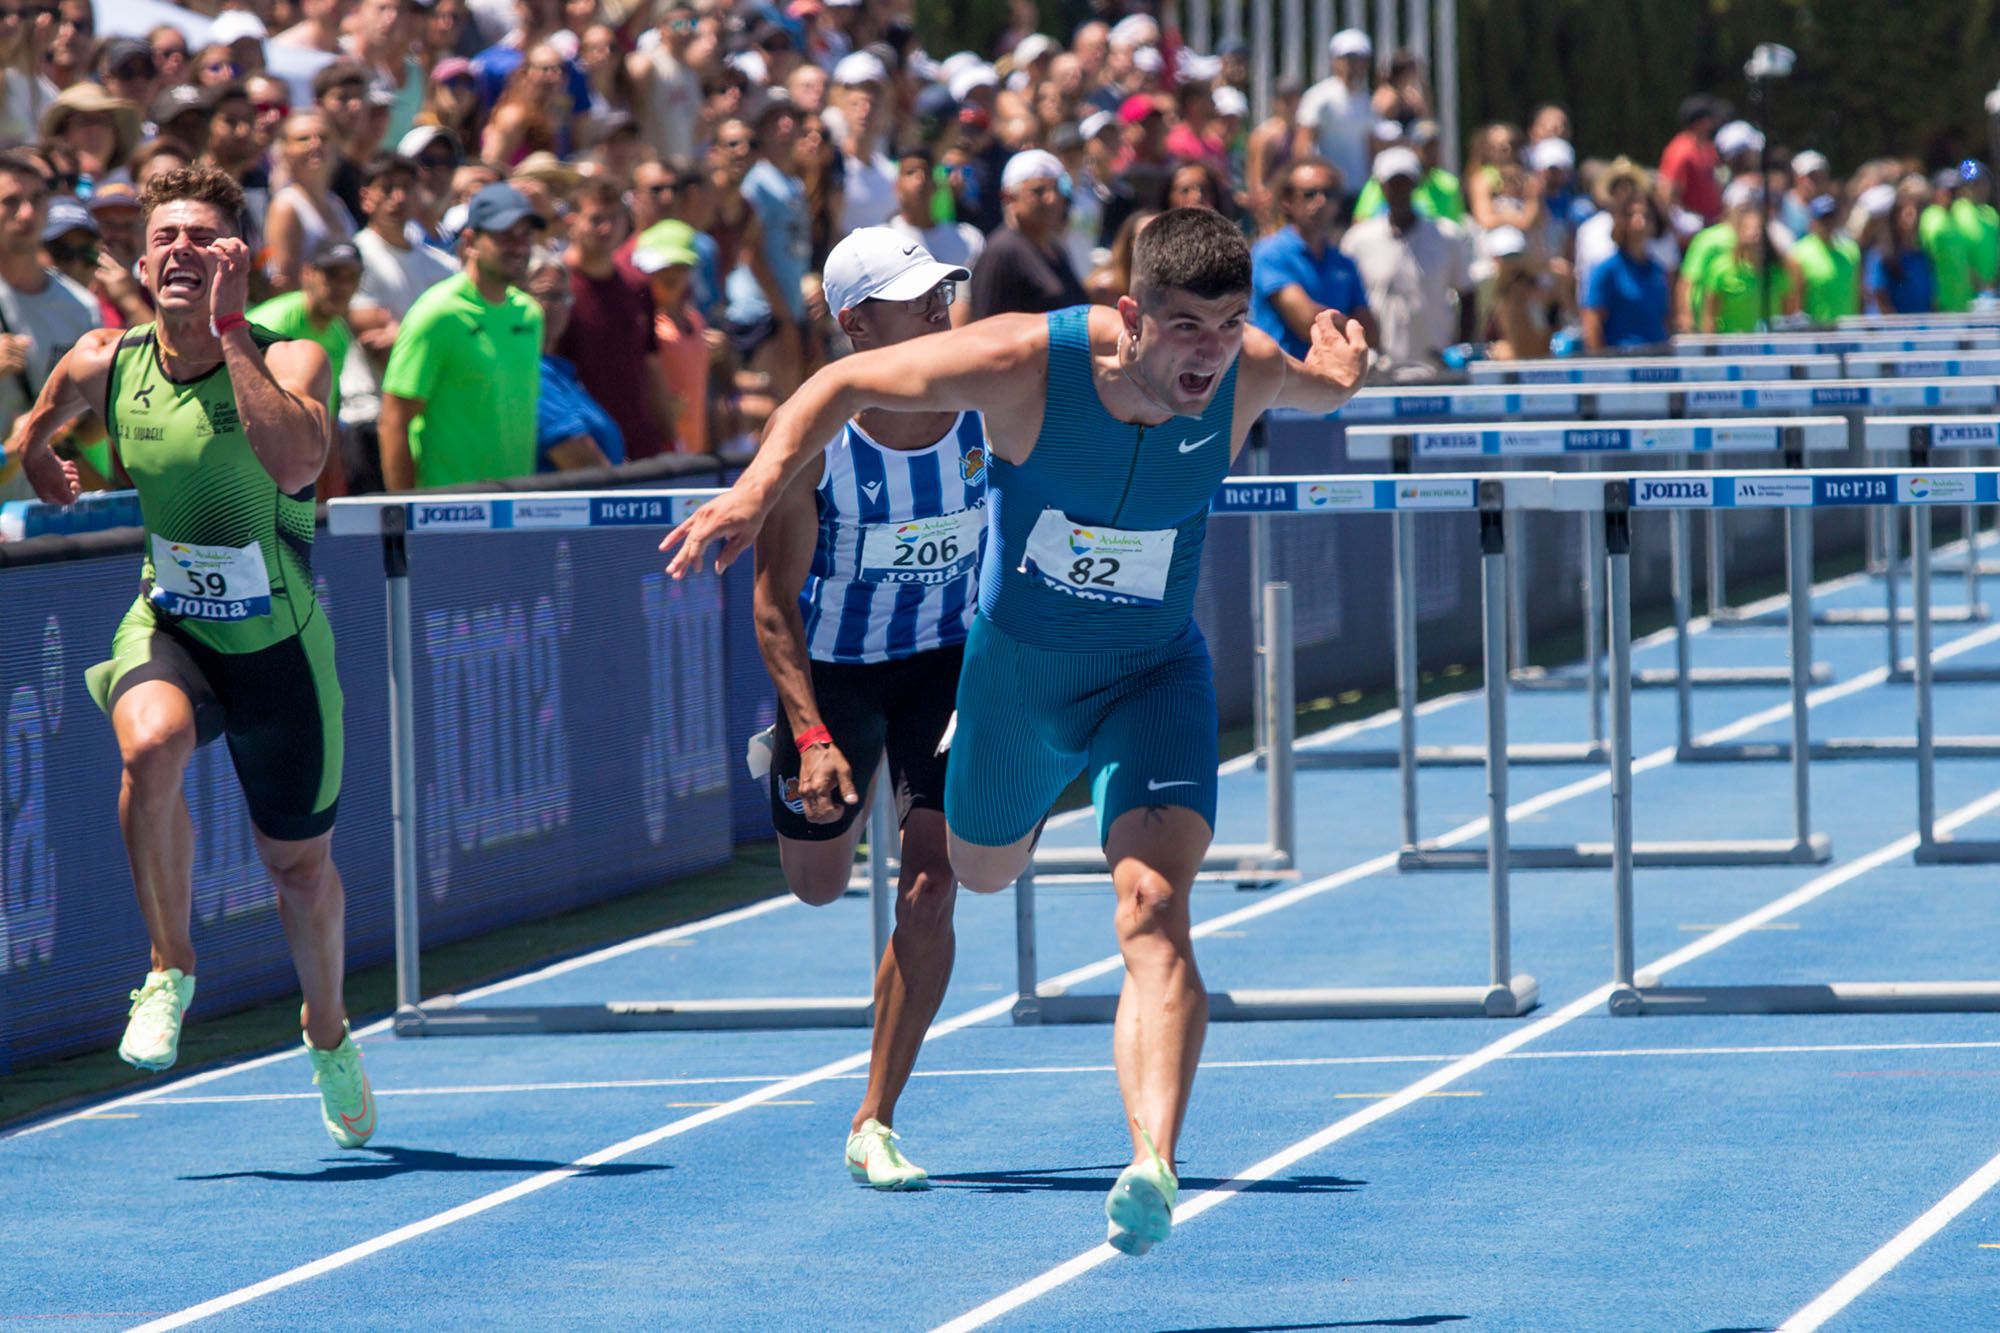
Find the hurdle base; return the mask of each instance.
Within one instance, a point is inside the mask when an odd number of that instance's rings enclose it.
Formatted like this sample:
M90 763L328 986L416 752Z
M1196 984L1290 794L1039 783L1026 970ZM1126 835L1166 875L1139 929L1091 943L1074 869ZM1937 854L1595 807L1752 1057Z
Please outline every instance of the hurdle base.
M1960 840L1944 836L1921 841L1912 855L1917 864L1987 864L2000 863L2000 841L1973 839Z
M1905 983L1748 984L1716 986L1660 987L1641 975L1631 987L1615 987L1607 1008L1615 1016L1710 1014L1764 1015L1785 1014L1836 1014L2000 1011L2000 983L1961 982Z
M587 1004L535 1006L460 1006L454 996L439 996L420 1006L400 1006L392 1026L398 1037L467 1036L501 1036L682 1030L764 1030L818 1028L866 1028L872 1025L872 999L827 997L712 1000L642 1000Z
M1831 608L1813 612L1813 625L1828 627L1882 626L1888 624L1887 608ZM1741 614L1722 608L1709 614L1712 626L1731 628L1781 628L1786 622L1786 613L1782 611ZM1983 604L1934 607L1931 617L1934 623L1945 624L1983 623L1991 619L1989 608ZM1914 608L1898 607L1898 624L1914 624Z
M1790 681L1790 668L1783 666L1741 668L1695 667L1690 670L1689 685L1714 688L1786 686ZM1515 688L1527 691L1580 691L1588 688L1588 676L1574 671L1552 672L1538 667L1520 668L1509 676ZM1634 670L1631 681L1635 689L1676 689L1680 683L1678 668L1647 668ZM1833 672L1827 663L1812 663L1808 679L1814 684L1827 684L1833 680Z
M1210 847L1199 868L1197 878L1260 880L1296 877L1290 856L1266 844L1217 844ZM1038 881L1055 877L1076 877L1080 880L1108 878L1110 871L1101 848L1039 848L1033 858L1032 867Z
M1645 842L1633 843L1632 860L1635 867L1731 867L1826 864L1831 858L1830 838L1816 832L1804 842L1789 839ZM1571 845L1513 846L1508 859L1509 869L1528 870L1609 869L1614 862L1611 843L1582 843ZM1397 860L1399 871L1484 870L1488 863L1488 848L1443 848L1429 843L1402 849Z
M1207 995L1211 1022L1287 1021L1340 1019L1486 1017L1518 1017L1536 1008L1540 1000L1537 980L1525 974L1515 976L1505 985L1213 990ZM1116 994L1071 994L1047 987L1034 996L1017 1000L1013 1011L1016 1024L1104 1024L1114 1022L1119 998Z
M1687 763L1790 762L1791 750L1790 742L1697 743L1677 748L1676 760ZM1811 743L1807 751L1810 759L1818 761L1913 758L1917 747L1913 738L1839 738ZM1934 750L1938 758L2000 758L2000 737L1958 737L1938 739Z
M1976 683L1989 683L2000 681L2000 666L1954 665L1933 665L1931 676L1934 684ZM1891 682L1905 684L1913 683L1915 678L1915 665L1912 659L1905 658L1889 671L1887 678Z
M1600 765L1608 762L1608 747L1602 742L1524 743L1508 746L1508 763L1515 766L1551 766ZM1328 749L1302 749L1295 752L1294 761L1297 770L1373 770L1398 768L1400 760L1396 750ZM1488 759L1485 746L1418 746L1415 760L1420 767L1483 767Z

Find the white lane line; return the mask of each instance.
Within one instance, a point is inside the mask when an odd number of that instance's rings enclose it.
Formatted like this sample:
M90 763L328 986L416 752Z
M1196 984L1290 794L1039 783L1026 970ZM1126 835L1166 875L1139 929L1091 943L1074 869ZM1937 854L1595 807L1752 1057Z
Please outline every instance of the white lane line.
M1778 1333L1811 1333L1824 1325L2000 1182L2000 1155L1994 1156L1946 1196L1823 1293L1784 1322Z
M1503 1057L1508 1061L1626 1059L1678 1057L1728 1057L1972 1051L2000 1050L2000 1041L1849 1043L1587 1049L1515 1052ZM593 1080L406 1088L374 1088L375 1097L445 1097L760 1084L782 1080L790 1074L769 1073L619 1080ZM1201 1061L1202 1072L1449 1063L1470 1052ZM1115 1073L1111 1063L973 1068L920 1069L911 1073L915 1079L968 1079ZM153 1099L154 1106L227 1105L299 1100L318 1101L316 1092L267 1092ZM829 1081L866 1081L865 1070L828 1076Z
M1607 983L1541 1020L1509 1032L1506 1036L1414 1082L1391 1097L1343 1119L1247 1167L1228 1180L1176 1206L1176 1228L1227 1202L1249 1185L1265 1179L1482 1068L1605 1004L1614 988ZM1914 833L1892 841L1856 861L1825 872L1808 883L1642 969L1657 976L1701 956L1750 931L1754 925L1800 906L1912 851L1918 842ZM1119 1254L1107 1244L1100 1244L939 1326L933 1333L968 1333L1093 1270ZM1941 831L1959 827L2000 806L2000 788L1940 820ZM1981 1172L2000 1171L2000 1158Z

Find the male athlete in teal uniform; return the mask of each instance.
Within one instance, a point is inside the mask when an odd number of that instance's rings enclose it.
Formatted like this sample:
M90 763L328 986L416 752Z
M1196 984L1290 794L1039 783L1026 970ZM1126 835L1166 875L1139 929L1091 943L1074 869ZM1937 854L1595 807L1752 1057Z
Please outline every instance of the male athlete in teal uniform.
M1254 422L1272 406L1331 413L1350 397L1369 365L1361 325L1332 310L1318 316L1303 363L1248 324L1252 264L1242 234L1212 211L1176 208L1155 219L1134 247L1132 294L1116 307L1001 316L836 362L817 374L772 418L759 454L731 492L704 506L665 539L675 578L697 568L712 543L718 569L742 555L790 481L857 411L981 411L993 454L980 606L966 649L945 805L954 871L968 888L997 891L1027 865L1040 821L1065 783L1087 768L1118 900L1116 925L1126 970L1113 1047L1135 1156L1106 1199L1110 1243L1137 1255L1168 1235L1178 1182L1171 1168L1206 1025L1207 1001L1191 949L1188 891L1214 833L1217 727L1209 658L1191 612L1208 504Z
M252 258L240 235L243 192L229 175L199 164L155 178L144 190L144 285L156 302L156 323L87 335L59 362L9 442L41 500L65 504L76 497L75 468L52 454L49 440L86 410L98 415L139 495L147 538L139 595L114 635L112 659L86 673L91 693L110 719L124 763L119 817L151 946L152 968L132 999L119 1056L139 1069L164 1070L176 1062L183 1018L194 994L195 956L190 926L194 839L182 775L198 744L226 736L304 995L301 1020L328 1135L342 1147L360 1147L376 1130L374 1100L347 1025L343 998L344 892L330 852L342 770L342 705L330 628L316 598L310 565L314 486L331 446L328 357L312 342L282 340L252 326L243 313Z

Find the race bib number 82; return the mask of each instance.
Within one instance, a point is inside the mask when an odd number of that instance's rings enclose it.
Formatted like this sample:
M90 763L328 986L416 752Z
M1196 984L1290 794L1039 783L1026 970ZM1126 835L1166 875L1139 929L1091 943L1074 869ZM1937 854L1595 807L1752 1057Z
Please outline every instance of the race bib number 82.
M1177 535L1176 530L1134 531L1075 523L1055 509L1044 510L1029 536L1022 568L1031 570L1050 586L1080 597L1119 604L1154 605L1162 604Z

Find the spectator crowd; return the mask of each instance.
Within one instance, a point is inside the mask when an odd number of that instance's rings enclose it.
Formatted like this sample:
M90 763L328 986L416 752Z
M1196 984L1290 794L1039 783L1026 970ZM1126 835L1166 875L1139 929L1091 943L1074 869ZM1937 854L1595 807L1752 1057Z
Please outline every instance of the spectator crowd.
M9 429L64 351L88 328L147 322L138 195L152 177L198 159L244 185L260 325L326 347L341 442L320 483L321 496L440 485L750 445L768 413L820 364L849 350L816 276L830 249L853 229L886 224L971 273L950 320L1119 299L1127 291L1134 238L1163 209L1196 205L1230 216L1254 242L1253 322L1301 356L1316 313L1333 306L1365 320L1385 377L1430 376L1472 347L1497 358L1650 345L1683 330L1744 331L1789 314L1825 323L1855 311L1963 310L2000 279L2000 227L1985 166L1876 159L1841 177L1819 151L1771 144L1714 98L1692 96L1679 109L1679 132L1656 154L1578 160L1566 108L1470 132L1461 175L1451 170L1422 61L1349 28L1331 38L1327 79L1276 82L1268 116L1251 117L1249 52L1236 41L1197 53L1137 3L1105 3L1064 41L1037 31L1037 6L1016 0L995 50L932 56L916 40L912 0L263 0L191 5L150 32L100 33L91 0L0 9L0 429ZM100 427L86 419L66 443L96 487L119 480ZM3 477L0 499L26 494L18 477Z

